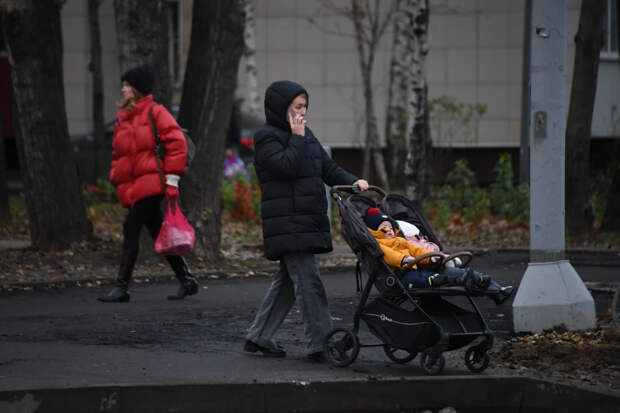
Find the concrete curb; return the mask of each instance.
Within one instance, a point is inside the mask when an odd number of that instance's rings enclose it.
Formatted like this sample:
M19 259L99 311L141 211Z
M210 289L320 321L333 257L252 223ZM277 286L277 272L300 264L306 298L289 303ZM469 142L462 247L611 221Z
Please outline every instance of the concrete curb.
M115 279L111 277L102 279L96 278L86 278L75 280L41 281L30 282L26 281L0 284L0 291L15 289L36 289L61 288L78 287L86 285L109 285L114 283ZM512 253L517 254L529 254L529 248L502 248L494 249L472 248L457 248L461 251L466 250L478 256L492 254ZM333 252L317 256L320 264L322 259L328 260L341 259L355 259L355 255L347 245L335 244ZM620 251L597 249L567 249L567 255L585 256L620 257ZM231 274L239 274L246 273L251 269L239 269L232 268L228 269L205 270L195 273L198 279L208 280L210 276L226 277ZM133 281L139 283L153 283L175 281L174 275L170 273L147 276L134 276ZM277 264L269 262L264 262L250 270L254 272L251 276L269 276L276 272L278 268ZM355 271L355 265L344 264L334 265L321 265L321 272L334 272ZM597 283L588 283L588 288L601 292L607 292L608 287L595 285ZM3 247L3 242L13 242L9 240L0 240L0 252ZM604 263L596 265L610 266ZM617 266L614 262L611 266Z
M28 240L4 240L0 239L0 251L6 250L30 248L31 244L32 243Z
M476 255L480 255L496 253L512 253L529 254L529 248L516 247L496 248L492 249L476 247L460 247L450 250L460 250L469 251ZM605 249L597 248L567 248L564 252L568 255L595 255L615 257L620 257L620 250Z
M224 384L123 385L54 389L38 389L0 392L0 411L7 413L25 412L50 413L106 412L117 413L147 411L151 413L168 412L292 412L399 412L412 409L436 409L449 406L461 411L492 412L551 411L571 412L616 413L620 402L620 396L542 380L519 377L452 376L448 377L425 377L406 379L351 380L323 382L234 383Z
M614 294L617 288L620 287L620 280L616 282L584 282L584 283L588 290L597 292L601 293L605 293Z

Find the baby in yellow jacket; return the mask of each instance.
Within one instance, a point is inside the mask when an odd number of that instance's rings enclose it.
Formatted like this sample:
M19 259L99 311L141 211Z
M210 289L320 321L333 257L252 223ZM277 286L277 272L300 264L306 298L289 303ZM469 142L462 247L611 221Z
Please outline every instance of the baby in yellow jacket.
M364 218L368 229L378 243L384 254L384 261L394 270L401 273L401 281L407 288L425 288L447 286L464 286L474 292L482 293L491 299L498 305L502 304L515 292L512 286L502 287L488 276L475 271L471 268L443 267L439 270L428 270L416 265L409 267L410 263L417 257L432 251L416 246L403 237L397 236L400 231L395 220L383 213L377 208L369 208ZM422 265L429 263L427 259L420 261ZM440 257L430 257L431 260Z

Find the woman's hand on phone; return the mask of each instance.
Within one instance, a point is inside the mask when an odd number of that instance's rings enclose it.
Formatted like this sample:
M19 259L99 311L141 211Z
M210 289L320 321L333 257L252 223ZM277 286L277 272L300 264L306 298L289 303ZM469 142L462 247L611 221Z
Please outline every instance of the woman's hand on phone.
M306 121L303 116L304 115L294 113L289 111L288 114L288 119L292 133L298 135L305 136L305 127Z

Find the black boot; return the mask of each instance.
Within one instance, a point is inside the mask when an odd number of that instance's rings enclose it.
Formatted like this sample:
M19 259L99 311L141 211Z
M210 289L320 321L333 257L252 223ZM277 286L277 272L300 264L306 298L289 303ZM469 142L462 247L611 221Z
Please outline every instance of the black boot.
M128 302L130 299L130 295L128 289L131 276L137 256L137 250L131 249L124 249L121 256L121 261L115 287L106 295L98 298L99 301L104 302Z
M130 295L126 287L122 287L117 285L106 295L98 298L99 301L104 302L128 302L130 299Z
M471 268L467 267L462 275L456 279L456 285L464 286L468 291L474 292L478 293L487 289L491 282L491 278L487 275L476 272Z
M167 300L179 300L183 299L187 296L196 294L198 291L198 283L196 279L190 272L186 262L181 256L166 256L167 259L180 283L179 289L176 294L167 296Z
M453 285L463 286L469 291L473 291L474 289L474 271L469 267L467 267L462 275L455 279L455 284Z
M501 305L511 297L514 292L514 286L507 286L503 287L495 282L491 281L488 288L485 293L490 299L494 301L497 306Z
M472 272L473 279L473 283L476 288L482 290L486 290L489 286L492 280L491 280L490 276L483 274L475 272Z

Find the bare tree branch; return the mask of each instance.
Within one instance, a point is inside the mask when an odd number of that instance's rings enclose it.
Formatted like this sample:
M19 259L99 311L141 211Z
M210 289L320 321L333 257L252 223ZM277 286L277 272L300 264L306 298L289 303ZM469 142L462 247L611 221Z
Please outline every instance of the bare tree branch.
M330 29L318 23L317 22L314 18L310 17L309 17L305 19L307 21L315 27L324 33L337 35L340 36L346 37L355 38L355 34L353 33L344 33L346 32L340 30L340 26L336 24L336 30Z

